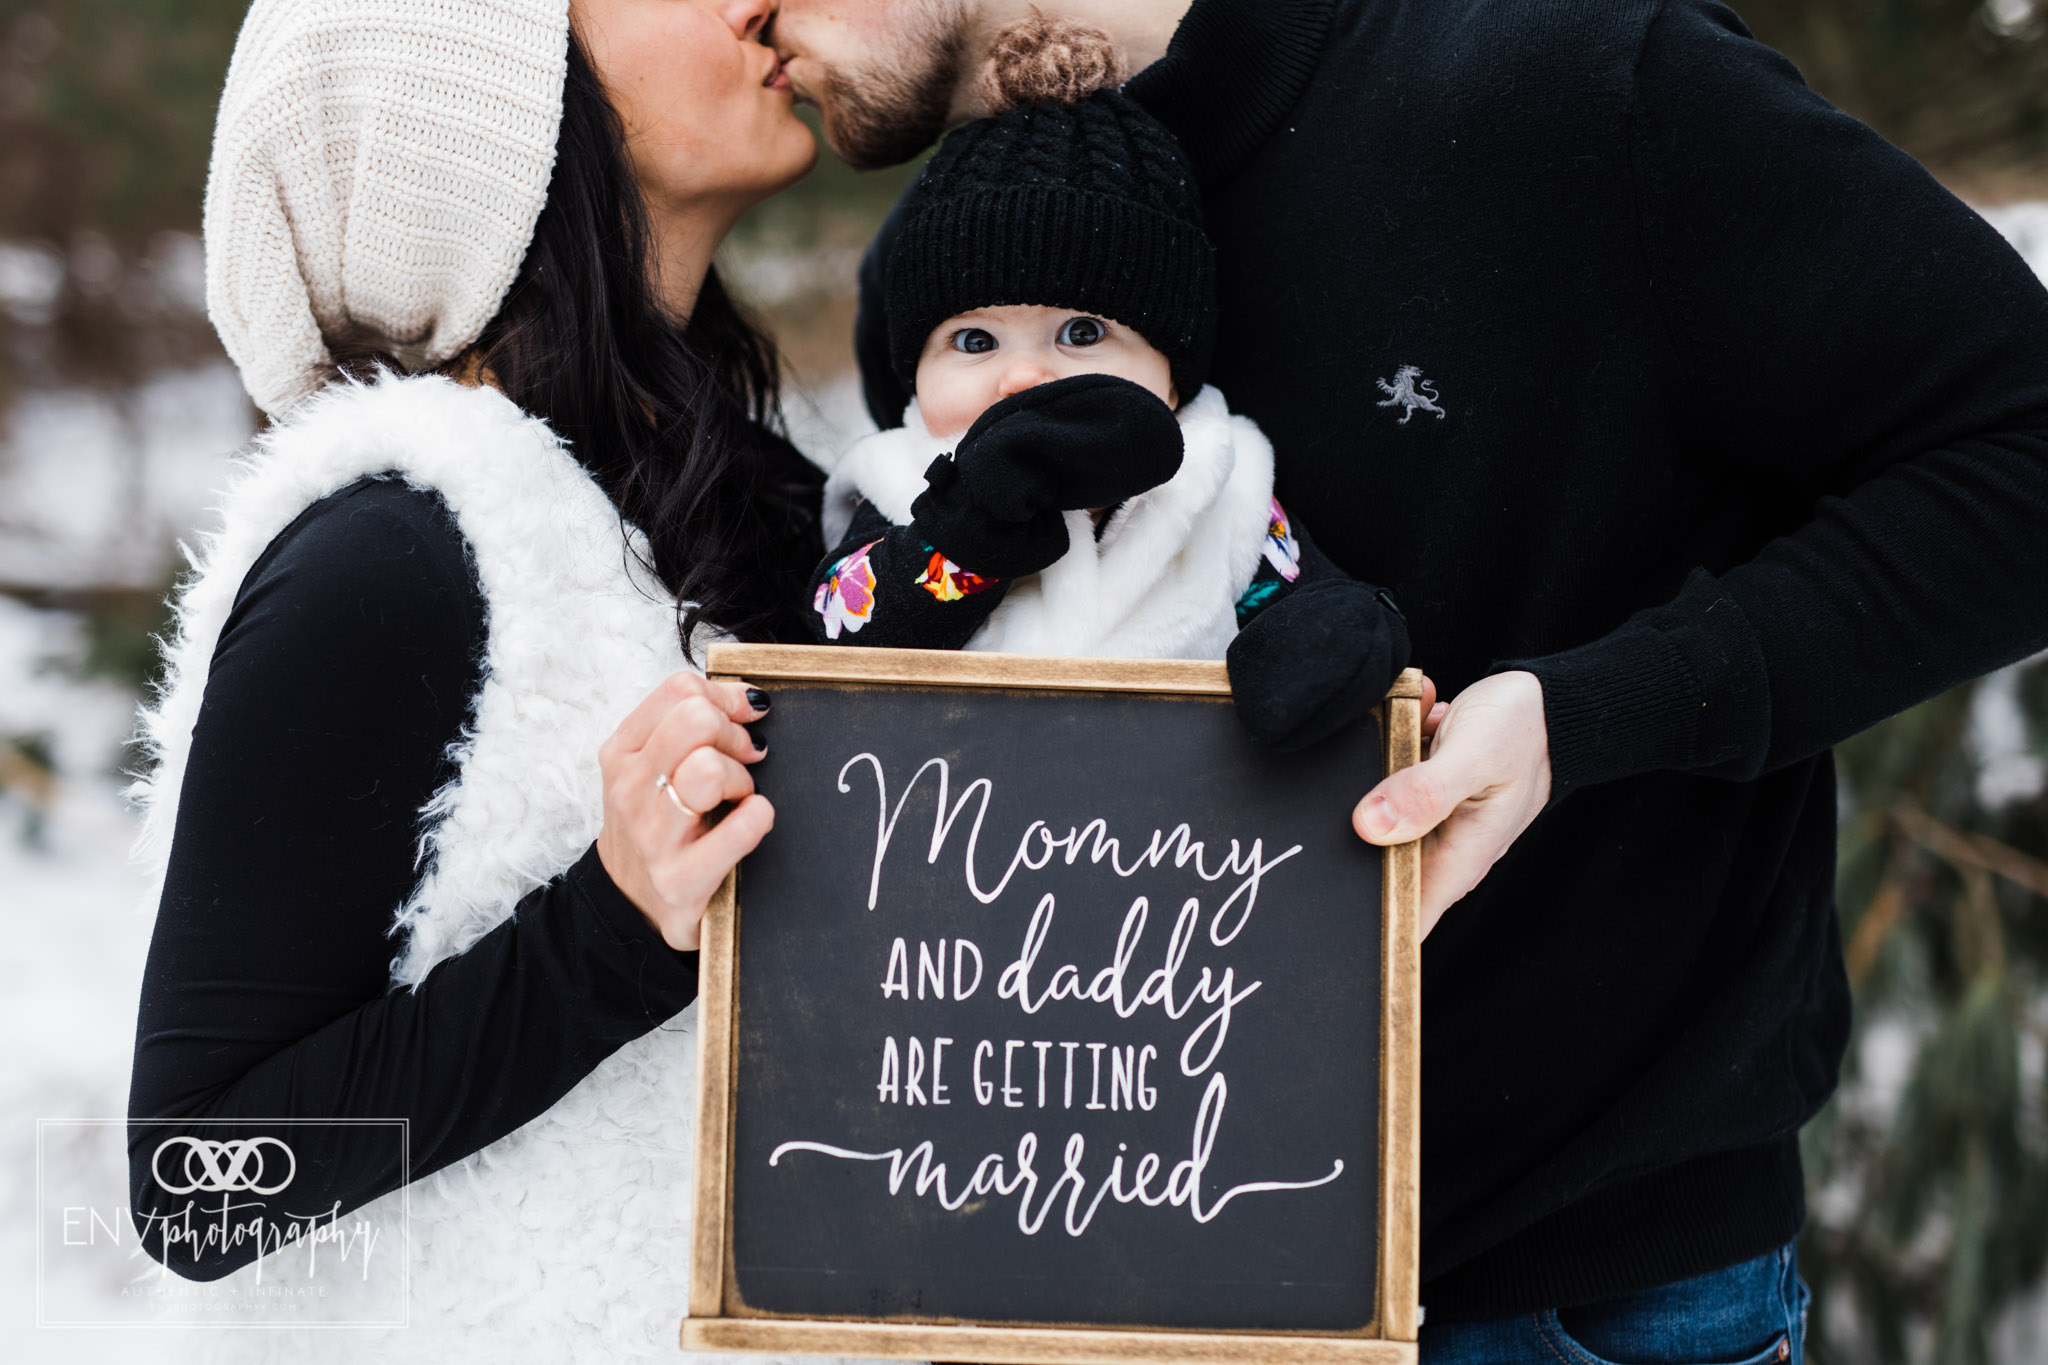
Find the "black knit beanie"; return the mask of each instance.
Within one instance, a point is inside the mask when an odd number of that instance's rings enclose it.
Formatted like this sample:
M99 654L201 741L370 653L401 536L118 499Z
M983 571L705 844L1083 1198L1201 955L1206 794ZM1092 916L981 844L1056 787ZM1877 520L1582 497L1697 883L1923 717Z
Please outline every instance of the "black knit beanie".
M1094 313L1133 329L1167 358L1180 399L1191 400L1205 381L1213 349L1215 277L1212 248L1204 233L1199 199L1187 160L1170 133L1136 102L1110 88L1071 104L1029 103L962 126L944 140L904 199L902 225L887 262L885 286L891 361L905 387L913 387L917 361L932 330L945 319L977 307L1037 305Z

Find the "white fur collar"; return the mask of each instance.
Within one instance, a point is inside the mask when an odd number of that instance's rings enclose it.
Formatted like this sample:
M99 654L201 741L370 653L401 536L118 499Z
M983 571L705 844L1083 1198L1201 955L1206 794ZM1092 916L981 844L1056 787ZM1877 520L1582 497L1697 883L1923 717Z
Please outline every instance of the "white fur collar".
M1097 538L1087 512L1066 513L1071 548L1055 565L1013 583L999 606L968 644L969 649L1016 653L1141 657L1221 658L1236 631L1235 602L1256 571L1271 514L1272 446L1250 419L1230 413L1221 392L1207 386L1178 412L1184 443L1183 464L1173 479L1123 504ZM908 524L912 500L926 487L923 475L931 460L955 443L930 436L913 401L900 428L872 434L853 445L833 470L826 489L825 532L829 543L843 539L857 498L866 498L894 523Z

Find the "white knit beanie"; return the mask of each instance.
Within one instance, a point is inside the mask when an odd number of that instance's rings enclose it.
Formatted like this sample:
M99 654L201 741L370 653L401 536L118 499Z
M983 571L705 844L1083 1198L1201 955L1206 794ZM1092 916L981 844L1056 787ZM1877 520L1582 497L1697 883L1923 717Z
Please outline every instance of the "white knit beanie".
M207 301L211 319L258 406L277 418L319 386L333 338L364 335L415 363L434 365L462 351L493 316L517 273L544 203L558 139L569 27L568 0L255 0L238 37L219 110L204 212Z

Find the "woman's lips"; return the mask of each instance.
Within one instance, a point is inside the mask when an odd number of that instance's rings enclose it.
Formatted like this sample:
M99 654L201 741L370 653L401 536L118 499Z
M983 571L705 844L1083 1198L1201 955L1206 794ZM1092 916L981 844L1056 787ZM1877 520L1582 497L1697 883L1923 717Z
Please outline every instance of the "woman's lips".
M779 56L762 84L765 88L788 91L791 87L787 76L785 63Z

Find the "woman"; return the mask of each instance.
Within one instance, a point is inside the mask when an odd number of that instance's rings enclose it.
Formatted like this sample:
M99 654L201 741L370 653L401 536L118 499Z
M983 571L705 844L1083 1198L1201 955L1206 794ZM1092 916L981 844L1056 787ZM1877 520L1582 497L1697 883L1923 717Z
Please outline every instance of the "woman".
M218 1334L213 1345L359 1358L597 1360L671 1351L686 1278L693 1039L674 1018L695 998L698 925L710 894L773 822L749 776L766 695L686 670L715 632L801 639L800 577L817 556L817 476L765 425L775 414L775 358L721 291L710 256L742 211L806 173L816 153L760 31L766 0L255 0L224 89L206 210L210 311L253 396L272 418L181 595L166 687L146 726L158 762L139 786L163 889L141 1003L130 1106L133 1204L145 1247L187 1279L261 1276L273 1308L297 1284L317 1286L311 1317L390 1319L330 1249L317 1269L245 1237L165 1243L207 1170L194 1142L273 1137L291 1147L289 1188L256 1207L274 1240L294 1214L365 1209L393 1255L401 1183L411 1210L409 1330L375 1343L354 1332ZM381 354L430 372L395 378L364 362ZM391 1126L330 1119L408 1119L407 1151Z

